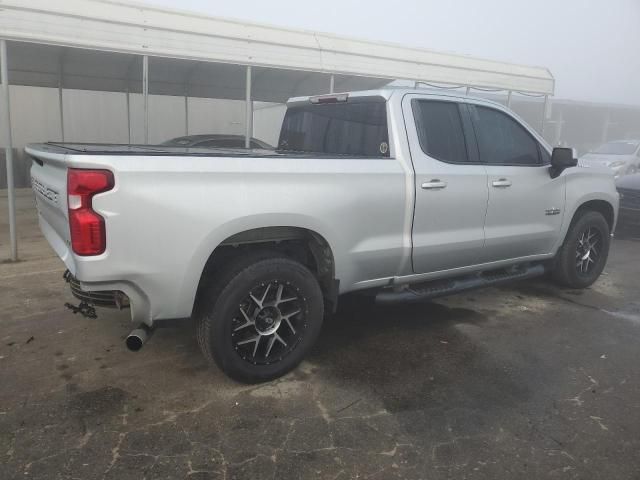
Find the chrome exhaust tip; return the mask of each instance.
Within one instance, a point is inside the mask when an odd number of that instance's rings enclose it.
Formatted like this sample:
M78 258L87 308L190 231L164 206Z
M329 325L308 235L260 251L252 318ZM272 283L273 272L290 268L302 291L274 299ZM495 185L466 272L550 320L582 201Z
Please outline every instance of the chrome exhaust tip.
M127 337L125 342L128 349L133 352L137 352L141 349L151 336L153 332L152 328L145 324L141 324L135 329L131 331Z

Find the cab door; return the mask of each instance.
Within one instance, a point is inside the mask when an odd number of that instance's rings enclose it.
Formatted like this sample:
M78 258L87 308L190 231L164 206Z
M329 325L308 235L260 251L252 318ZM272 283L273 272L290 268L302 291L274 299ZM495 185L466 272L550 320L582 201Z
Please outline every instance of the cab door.
M489 199L484 229L485 235L482 263L540 255L551 253L560 233L565 201L565 177L550 178L549 169L550 157L545 148L527 128L507 112L485 105L469 104L468 108L475 130L480 158L486 164Z
M409 94L403 98L403 109L412 161L415 173L415 203L412 234L413 247L412 252L413 269L416 274L446 270L479 264L484 241L484 222L488 199L487 174L485 168L481 163L471 141L465 137L471 129L468 113L459 103L450 97L425 96Z

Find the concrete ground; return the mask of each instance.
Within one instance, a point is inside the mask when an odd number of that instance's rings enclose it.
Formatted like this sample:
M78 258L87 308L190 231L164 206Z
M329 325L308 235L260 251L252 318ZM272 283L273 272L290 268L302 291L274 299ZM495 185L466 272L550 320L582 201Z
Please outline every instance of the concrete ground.
M141 353L133 354L125 350L123 339L131 327L126 312L102 311L97 320L80 319L62 306L72 299L62 280L63 267L38 233L29 192L21 192L18 204L22 262L0 264L0 479L166 479L412 478L576 478L611 479L640 478L640 243L632 239L615 239L606 272L593 287L584 291L565 291L541 280L467 293L421 305L373 308L354 301L326 324L314 352L298 369L281 380L258 386L243 386L227 379L217 368L206 365L199 353L191 326L159 330ZM0 199L0 258L7 258L6 197Z

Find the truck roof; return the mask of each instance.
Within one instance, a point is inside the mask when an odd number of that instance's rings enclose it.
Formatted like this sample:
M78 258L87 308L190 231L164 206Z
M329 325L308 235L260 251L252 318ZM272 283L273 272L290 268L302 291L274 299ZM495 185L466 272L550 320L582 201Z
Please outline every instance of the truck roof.
M421 88L388 86L383 88L368 90L337 92L326 94L305 96L293 97L287 101L287 106L309 103L312 99L321 98L328 98L340 95L348 95L349 98L356 98L361 99L378 97L387 101L394 95L404 96L406 94L419 94L424 96L445 97L450 97L462 100L470 100L498 106L504 108L504 106L498 102L487 99L449 90L440 92Z

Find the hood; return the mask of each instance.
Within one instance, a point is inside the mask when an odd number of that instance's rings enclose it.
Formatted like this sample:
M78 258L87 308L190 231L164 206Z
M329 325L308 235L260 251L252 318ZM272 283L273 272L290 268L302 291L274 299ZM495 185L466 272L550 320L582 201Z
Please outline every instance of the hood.
M614 162L629 162L633 159L633 155L611 155L601 154L589 153L581 156L579 162L588 166L608 166Z
M640 173L634 174L621 177L616 180L616 188L622 188L634 190L640 190Z

